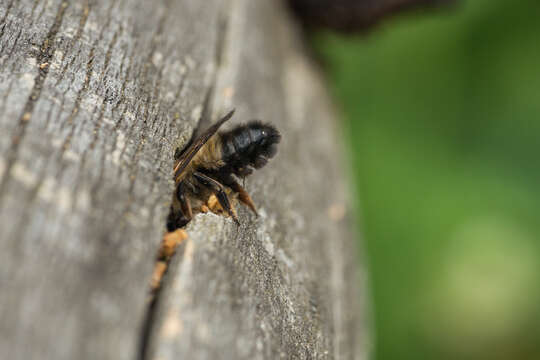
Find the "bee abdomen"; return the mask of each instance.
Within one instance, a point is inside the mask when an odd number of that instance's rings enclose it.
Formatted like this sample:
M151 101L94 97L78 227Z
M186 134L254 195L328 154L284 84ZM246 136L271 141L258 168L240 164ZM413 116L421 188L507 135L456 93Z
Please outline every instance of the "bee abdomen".
M267 163L268 159L274 156L277 151L277 145L281 138L280 134L273 126L259 122L253 122L240 126L221 134L222 148L223 159L228 170L240 176L244 176L249 175L252 171L251 167L258 169L262 167Z

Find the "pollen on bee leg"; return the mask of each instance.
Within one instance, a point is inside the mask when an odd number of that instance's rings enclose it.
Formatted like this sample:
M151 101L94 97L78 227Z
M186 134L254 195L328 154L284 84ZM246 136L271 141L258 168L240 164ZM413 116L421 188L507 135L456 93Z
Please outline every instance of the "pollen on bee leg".
M208 199L208 200L206 204L207 209L215 213L219 213L219 214L223 213L223 209L219 203L218 199L217 198L213 193Z
M222 207L216 195L212 194L208 199L206 203L207 209L214 213L222 216L229 217L229 213ZM231 207L231 209L234 215L233 217L236 217L236 211L235 206L237 202L237 196L227 188L227 194ZM202 211L203 205L201 208L201 213Z
M158 254L158 260L155 264L150 284L152 292L154 292L160 287L162 279L167 269L168 263L168 259L175 253L176 249L188 236L184 229L178 229L174 231L166 233L163 237Z
M178 229L174 231L166 233L163 237L159 251L159 258L167 258L171 257L174 253L176 249L188 236L184 229Z
M231 203L231 209L234 221L238 224L239 224L238 218L236 210L233 203L232 205Z
M155 263L154 269L152 275L151 282L150 286L152 291L156 290L160 287L161 281L165 272L167 268L167 263L164 261L159 261Z

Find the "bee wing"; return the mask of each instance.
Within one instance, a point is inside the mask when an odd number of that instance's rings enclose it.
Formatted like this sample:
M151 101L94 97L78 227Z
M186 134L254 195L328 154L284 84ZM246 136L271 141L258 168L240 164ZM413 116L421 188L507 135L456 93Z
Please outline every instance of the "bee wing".
M187 166L196 154L201 148L217 131L221 125L231 118L235 111L234 109L221 118L218 122L211 126L205 131L197 138L193 141L189 148L185 150L177 161L176 165L174 169L174 176L175 180L177 179Z

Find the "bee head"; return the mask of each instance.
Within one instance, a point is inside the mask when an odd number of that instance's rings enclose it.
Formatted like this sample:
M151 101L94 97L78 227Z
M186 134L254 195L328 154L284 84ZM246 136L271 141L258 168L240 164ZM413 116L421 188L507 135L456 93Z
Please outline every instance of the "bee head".
M267 164L268 159L273 157L277 152L277 144L281 141L281 136L277 129L271 125L259 122L255 122L248 125L249 133L249 137L254 141L252 145L253 147L251 164L257 169L262 167Z
M235 174L242 176L247 176L252 172L251 167L257 169L263 167L268 161L268 159L273 157L277 151L277 144L281 141L281 136L277 130L271 125L263 123L259 121L253 121L247 124L238 126L230 131L222 134L222 146L223 156L225 161Z

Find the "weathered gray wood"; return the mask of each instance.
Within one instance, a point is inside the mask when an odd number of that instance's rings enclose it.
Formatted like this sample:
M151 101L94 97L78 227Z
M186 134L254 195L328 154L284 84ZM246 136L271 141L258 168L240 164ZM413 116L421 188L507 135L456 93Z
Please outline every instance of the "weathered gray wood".
M0 0L0 354L8 359L135 359L144 343L149 342L147 358L336 358L362 358L366 353L363 333L367 328L358 299L353 246L346 215L342 214L347 202L333 121L335 116L313 66L305 58L290 21L279 2L260 0L169 0L158 2L135 0L104 1ZM236 121L257 117L275 123L284 134L278 157L247 182L262 215L257 220L241 209L242 227L237 229L228 220L211 215L199 216L188 228L190 238L176 257L159 298L148 338L144 338L149 278L165 222L172 190L171 172L173 148L166 139L186 142L213 87L209 111L215 115L236 106Z
M297 31L279 2L240 0L231 3L228 11L230 18L222 60L223 67L218 72L215 109L236 106L236 119L262 118L276 124L284 136L277 157L247 180L249 190L259 208L260 217L256 218L244 209L239 213L243 223L239 229L229 220L210 214L198 217L187 228L190 237L173 263L158 305L158 320L154 322L148 359L364 359L367 355L366 321L358 300L358 278L356 273L354 244L351 236L343 171L335 124L336 116L313 65L307 59L297 38Z
M133 359L137 353L147 305L148 283L158 245L163 232L171 191L172 148L163 138L189 137L212 81L219 31L220 1L118 1L0 0L0 354L7 359Z

